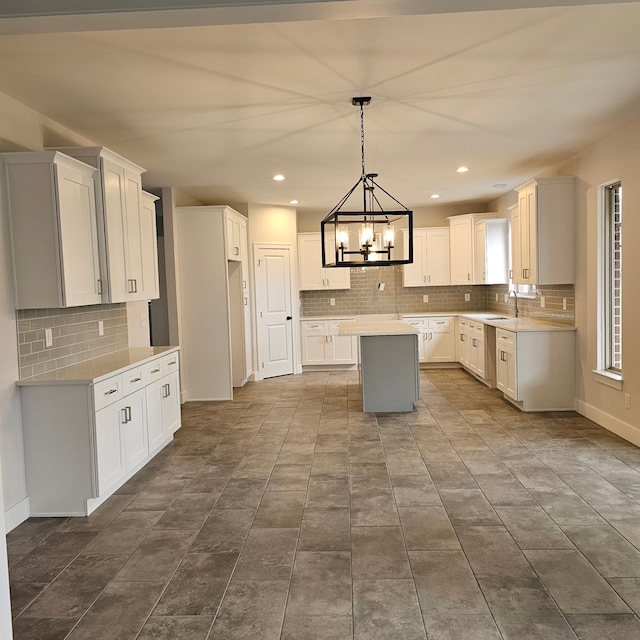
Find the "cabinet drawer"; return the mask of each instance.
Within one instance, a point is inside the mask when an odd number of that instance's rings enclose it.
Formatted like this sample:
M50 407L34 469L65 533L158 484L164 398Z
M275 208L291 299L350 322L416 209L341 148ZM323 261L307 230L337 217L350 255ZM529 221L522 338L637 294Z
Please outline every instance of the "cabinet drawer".
M162 376L167 375L172 372L178 370L179 366L179 359L178 354L179 353L176 352L163 356L161 360L162 364Z
M303 334L308 335L326 335L327 328L325 322L302 322L302 330Z
M121 375L122 383L123 397L143 387L147 382L144 367L140 366L123 372Z
M506 331L501 329L497 329L496 334L496 339L497 343L502 345L515 347L516 341L516 333L514 332Z
M431 331L436 330L441 330L451 328L453 325L454 320L453 317L437 317L435 318L430 318L428 321L428 326Z
M124 396L122 375L120 374L99 382L94 385L94 408L97 411L111 404Z
M163 374L162 359L158 358L152 361L145 364L143 373L144 377L148 384L160 378L165 374Z

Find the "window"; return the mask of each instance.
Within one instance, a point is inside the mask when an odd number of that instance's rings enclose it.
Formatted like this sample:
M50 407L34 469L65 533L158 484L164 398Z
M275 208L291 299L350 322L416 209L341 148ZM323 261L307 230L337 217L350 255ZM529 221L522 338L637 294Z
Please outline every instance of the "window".
M600 284L599 299L600 307L599 330L599 369L603 372L621 378L622 370L622 222L622 187L620 181L601 187L600 265Z

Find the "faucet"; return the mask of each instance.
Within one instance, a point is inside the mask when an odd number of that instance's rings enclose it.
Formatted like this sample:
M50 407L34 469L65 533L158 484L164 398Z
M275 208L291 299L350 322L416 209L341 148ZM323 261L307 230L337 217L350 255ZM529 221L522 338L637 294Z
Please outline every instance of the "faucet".
M509 297L514 297L514 302L515 302L514 306L515 316L517 319L519 315L518 304L518 298L515 289L514 289L509 292Z

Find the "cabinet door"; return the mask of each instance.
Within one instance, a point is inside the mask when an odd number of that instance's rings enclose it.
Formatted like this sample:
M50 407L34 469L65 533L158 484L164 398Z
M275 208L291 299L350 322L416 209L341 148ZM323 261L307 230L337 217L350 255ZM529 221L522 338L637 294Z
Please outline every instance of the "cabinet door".
M486 225L485 221L479 221L475 223L474 267L473 282L475 284L486 284L487 280L486 265Z
M148 445L150 452L154 452L164 441L165 435L163 417L163 397L166 378L161 378L146 386L146 405L147 423Z
M527 246L528 250L527 257L527 262L525 276L527 283L534 284L537 282L537 244L538 240L537 233L537 192L535 186L531 186L527 191L527 198L528 202L527 209L528 216L527 225L528 241Z
M426 230L426 263L427 285L432 286L449 285L451 281L450 274L450 236L448 228L439 228Z
M164 378L164 388L162 398L163 402L162 406L163 428L165 434L172 434L180 428L181 424L180 399L180 394L179 375L177 371Z
M329 343L330 354L328 359L335 364L355 364L357 361L357 340L356 336L338 335L339 328L339 324L344 321L328 323Z
M121 434L121 428L124 417L124 401L120 401L96 412L95 416L96 458L98 489L98 496L105 494L126 475L126 462L124 445Z
M125 168L124 173L127 244L126 263L128 286L128 300L138 300L145 299L144 292L143 234L141 204L141 176Z
M102 158L103 208L107 261L109 300L113 302L123 302L128 300L129 292L126 261L127 247L127 229L125 199L125 181L124 168L110 160Z
M321 261L321 251L320 234L299 234L298 239L299 286L300 290L316 290L324 288L324 272Z
M476 373L479 377L484 378L486 377L485 372L485 339L473 334L470 338L470 351L469 368Z
M140 202L140 234L141 266L142 270L141 280L138 284L138 292L142 299L146 300L159 298L159 287L158 268L156 223L155 196L142 192Z
M64 306L74 306L98 304L101 302L100 283L100 268L98 248L94 184L90 176L79 173L68 167L54 165L56 174L56 185L58 193L58 213L63 302Z
M237 260L241 261L243 259L242 250L242 227L244 227L245 233L246 236L246 226L242 224L234 214L227 213L226 217L227 239L227 260Z
M472 219L468 218L458 220L450 220L450 253L451 275L451 284L472 284L473 262L473 238Z
M422 229L413 229L413 263L403 265L403 286L408 287L427 286L427 275L426 268L428 247L426 230ZM408 233L403 231L404 256L408 256Z
M336 268L323 269L324 281L324 288L333 290L344 289L350 289L350 268L344 267L338 267Z
M405 318L404 320L419 332L417 338L419 362L427 362L428 360L427 350L428 332L427 326L426 324L427 320L423 318Z
M121 433L124 446L125 458L125 469L129 471L145 460L149 452L147 432L146 407L145 393L143 388L123 399L124 416L123 416Z
M459 327L457 334L457 358L460 363L465 366L469 366L469 336L463 327Z
M455 337L453 327L453 318L430 318L428 321L428 351L427 356L429 362L456 362L455 345Z
M327 344L328 330L325 322L303 322L301 327L302 343L302 365L318 365L327 363Z
M522 278L522 233L521 224L520 207L518 206L511 211L511 240L512 260L510 277L514 284L521 284L524 282Z

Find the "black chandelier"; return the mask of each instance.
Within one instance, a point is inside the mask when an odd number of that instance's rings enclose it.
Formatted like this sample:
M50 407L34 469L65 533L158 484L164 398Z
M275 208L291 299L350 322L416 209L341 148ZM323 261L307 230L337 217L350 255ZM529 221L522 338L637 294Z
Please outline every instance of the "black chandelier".
M361 177L324 219L321 224L322 267L386 266L413 263L413 212L403 205L376 182L377 173L366 173L365 166L364 137L364 107L370 103L371 97L353 97L352 104L360 107L361 149ZM342 211L342 208L361 184L363 208L357 211ZM406 254L395 243L395 229L396 223L408 232L408 244ZM376 187L403 210L384 210L375 192Z

